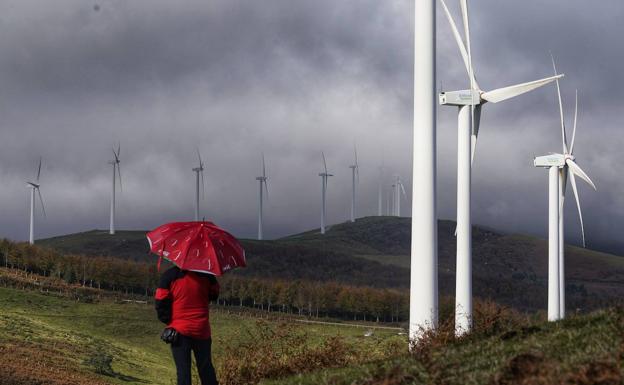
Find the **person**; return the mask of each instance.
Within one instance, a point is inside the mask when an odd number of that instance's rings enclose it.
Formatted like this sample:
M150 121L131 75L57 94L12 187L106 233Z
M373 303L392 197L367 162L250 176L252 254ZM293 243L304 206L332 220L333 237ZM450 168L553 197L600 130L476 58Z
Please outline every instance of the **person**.
M214 275L210 274L182 270L174 266L162 274L155 296L155 305L158 319L167 325L167 329L174 329L177 333L176 341L171 343L171 349L176 368L178 385L191 385L191 350L194 354L200 379L202 385L217 385L216 373L211 360L211 331L209 319L209 301L218 299L219 291L219 285Z

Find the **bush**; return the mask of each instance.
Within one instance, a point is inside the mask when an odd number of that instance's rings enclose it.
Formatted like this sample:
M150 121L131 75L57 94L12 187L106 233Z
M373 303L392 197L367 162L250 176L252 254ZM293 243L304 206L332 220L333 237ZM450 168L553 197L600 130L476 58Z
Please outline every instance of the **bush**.
M276 378L311 371L316 369L345 366L360 361L361 357L352 346L348 345L342 337L332 337L319 341L312 341L310 336L290 324L282 324L275 326L259 321L253 332L247 332L243 343L229 348L224 352L222 361L218 369L221 385L231 385L256 384L263 378Z
M113 357L102 349L101 348L97 348L83 363L87 366L91 367L96 373L109 376L114 376L115 372L113 371L112 366Z

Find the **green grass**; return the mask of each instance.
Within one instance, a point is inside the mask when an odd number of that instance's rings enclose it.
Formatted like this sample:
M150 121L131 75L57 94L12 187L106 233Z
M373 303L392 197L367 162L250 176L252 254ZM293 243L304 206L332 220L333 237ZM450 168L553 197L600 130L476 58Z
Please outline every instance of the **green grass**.
M99 354L111 356L114 376L101 376L106 382L124 384L173 384L174 368L167 345L158 340L163 325L156 320L152 305L134 304L119 304L111 302L79 303L72 300L39 293L0 288L0 347L15 344L27 344L31 346L53 347L58 354L71 362L76 371L94 372L94 368L84 364L86 360ZM228 314L224 311L213 311L210 316L213 335L213 354L216 365L225 348L244 342L248 335L252 335L258 326L257 318ZM294 324L294 328L303 331L311 337L311 342L319 341L328 336L342 336L350 343L371 351L389 341L401 340L394 331L378 330L373 338L363 338L364 329L341 326Z

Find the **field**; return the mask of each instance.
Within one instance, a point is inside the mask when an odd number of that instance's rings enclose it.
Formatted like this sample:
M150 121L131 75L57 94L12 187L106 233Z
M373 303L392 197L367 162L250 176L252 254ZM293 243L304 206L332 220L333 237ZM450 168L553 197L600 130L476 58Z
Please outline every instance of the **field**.
M169 385L174 383L174 368L167 345L161 342L158 337L163 325L156 320L152 305L130 303L122 304L104 300L97 303L81 303L65 298L28 291L0 288L0 351L4 357L4 363L0 368L0 384L93 384L107 383L130 384L158 384ZM220 368L226 349L248 342L248 338L274 332L278 328L284 328L291 334L307 336L306 344L316 345L336 335L344 338L345 343L362 351L376 352L387 344L402 343L403 339L390 330L376 330L373 337L362 337L366 329L340 326L294 323L283 324L277 321L260 321L255 317L230 314L223 310L216 310L211 313L213 332L213 349L216 366Z

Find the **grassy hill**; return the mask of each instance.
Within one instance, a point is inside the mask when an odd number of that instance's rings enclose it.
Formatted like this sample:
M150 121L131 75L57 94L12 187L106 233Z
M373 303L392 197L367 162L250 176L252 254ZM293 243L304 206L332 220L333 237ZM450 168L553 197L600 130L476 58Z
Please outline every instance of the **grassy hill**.
M391 217L365 217L353 223L349 222L333 225L324 236L316 230L269 241L242 240L248 256L249 267L235 273L249 276L286 279L300 279L326 281L333 280L356 285L407 288L409 284L410 219ZM522 310L545 309L547 297L547 241L538 238L515 234L506 234L475 226L473 230L473 275L475 296L489 298ZM573 311L595 309L618 300L624 296L624 258L567 245L566 250L566 299L568 308ZM111 237L104 231L93 231L42 240L38 244L72 253L115 256L125 258L154 261L154 257L147 254L147 244L143 231L123 231ZM455 276L455 223L451 221L439 221L439 281L441 294L454 294Z
M577 315L556 323L543 322L543 317L526 317L490 304L476 303L475 333L456 340L452 335L452 323L447 310L441 314L442 323L439 332L425 336L412 355L408 354L405 338L390 330L376 329L372 337L364 337L363 329L324 324L300 324L269 319L265 320L214 309L211 314L213 337L213 356L222 385L262 384L267 385L308 385L493 384L622 384L624 362L624 310L607 309L584 315ZM0 384L23 385L29 384L66 385L144 384L169 385L174 383L174 369L167 346L157 339L162 325L156 321L152 305L113 302L105 299L91 303L76 302L73 298L0 287L0 352L3 358L0 367Z
M344 368L318 371L293 377L264 382L265 385L388 385L415 384L476 385L480 384L501 385L537 384L542 385L616 385L624 383L624 311L611 309L568 319L557 323L531 322L521 327L454 340L443 333L425 342L422 347L417 347L413 355L405 354L399 357L370 364Z
M104 298L92 303L78 302L74 299L55 295L0 287L0 352L3 358L0 367L0 384L21 385L46 384L50 385L139 384L170 385L174 383L175 371L168 346L158 339L164 325L156 320L153 304L119 303ZM230 384L236 383L236 373L228 373L227 369L233 366L245 364L243 355L250 352L244 347L251 343L252 347L259 350L263 348L260 340L266 340L269 334L279 339L280 333L287 333L281 340L292 345L295 337L305 344L308 354L313 354L332 338L340 338L341 344L354 352L364 352L378 358L385 357L383 349L398 343L405 347L405 341L392 330L379 329L371 339L363 336L365 329L335 325L311 324L273 320L260 320L252 312L248 315L232 313L225 309L212 309L211 322L213 333L213 352L215 365ZM274 347L283 352L287 350L279 340ZM0 274L12 274L1 268Z

